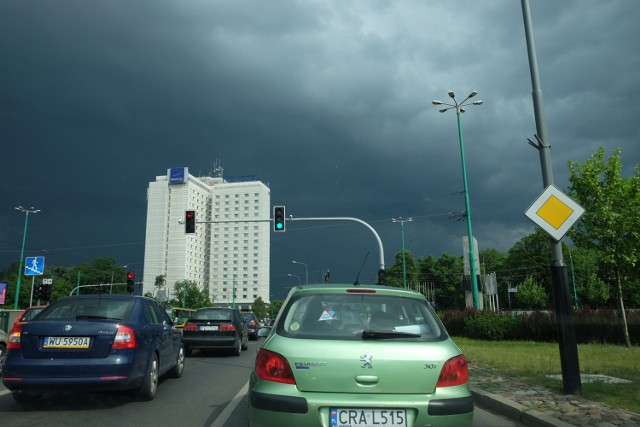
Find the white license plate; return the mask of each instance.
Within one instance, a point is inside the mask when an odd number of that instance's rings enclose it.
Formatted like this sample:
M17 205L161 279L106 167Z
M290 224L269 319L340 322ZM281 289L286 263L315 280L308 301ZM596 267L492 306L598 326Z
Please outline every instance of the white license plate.
M218 330L218 326L200 326L200 330L205 331L216 331Z
M44 339L43 348L67 348L88 349L89 347L90 337L45 337Z
M331 408L330 413L330 427L406 427L406 411L403 409L375 409L353 408Z

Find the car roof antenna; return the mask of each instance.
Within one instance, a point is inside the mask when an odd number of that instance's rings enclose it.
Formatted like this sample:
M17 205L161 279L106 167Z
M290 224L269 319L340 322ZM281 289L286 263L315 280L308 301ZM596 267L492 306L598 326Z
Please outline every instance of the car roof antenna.
M354 286L358 286L359 284L359 277L363 267L369 254L369 252L368 251L364 259L359 271L358 272L356 279L354 283Z

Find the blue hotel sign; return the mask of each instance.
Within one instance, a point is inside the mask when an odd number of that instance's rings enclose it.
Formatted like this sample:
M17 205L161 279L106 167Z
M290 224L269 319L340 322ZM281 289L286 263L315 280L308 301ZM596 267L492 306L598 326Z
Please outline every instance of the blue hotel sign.
M177 168L171 168L167 170L168 178L168 184L182 184L187 182L188 174L188 167L181 167Z

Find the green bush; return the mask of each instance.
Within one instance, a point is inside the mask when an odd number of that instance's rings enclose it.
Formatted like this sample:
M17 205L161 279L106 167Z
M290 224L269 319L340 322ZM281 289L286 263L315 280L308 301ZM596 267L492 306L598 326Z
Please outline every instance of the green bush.
M519 317L507 316L491 312L489 312L473 317L469 317L465 318L464 336L469 338L476 339L497 340L508 339L512 340L517 339L517 335L521 325L521 320Z
M509 312L498 313L487 311L479 312L473 309L462 310L447 310L440 314L441 319L451 336L462 336L473 339L496 340L520 340L544 342L558 342L557 320L553 312L543 311ZM624 333L622 318L617 310L582 310L573 313L573 319L577 343L625 344ZM632 346L640 344L640 311L627 311L626 316L629 335Z

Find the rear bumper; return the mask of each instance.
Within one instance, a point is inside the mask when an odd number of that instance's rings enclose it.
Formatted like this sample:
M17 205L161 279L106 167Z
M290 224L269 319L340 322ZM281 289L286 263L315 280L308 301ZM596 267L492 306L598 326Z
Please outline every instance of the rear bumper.
M63 391L114 390L135 388L141 385L144 378L146 366L144 362L136 363L134 352L123 352L98 359L55 359L51 358L33 359L23 358L20 352L10 351L7 357L3 371L3 384L8 390Z
M249 427L267 427L307 425L329 425L331 408L339 407L354 408L391 408L406 409L407 425L436 425L446 427L472 427L474 404L472 395L465 396L435 399L429 399L430 395L385 395L330 393L303 393L290 388L291 393L285 394L286 386L275 386L285 393L280 394L276 392L272 393L250 390L249 397Z
M185 348L196 349L201 348L208 349L206 348L213 349L219 348L228 349L232 349L237 346L238 338L232 336L224 337L195 337L183 336L183 343Z

